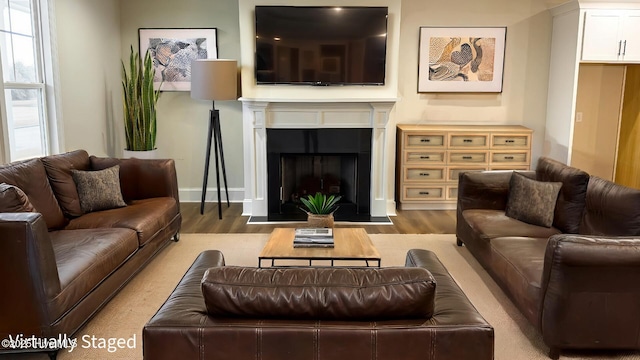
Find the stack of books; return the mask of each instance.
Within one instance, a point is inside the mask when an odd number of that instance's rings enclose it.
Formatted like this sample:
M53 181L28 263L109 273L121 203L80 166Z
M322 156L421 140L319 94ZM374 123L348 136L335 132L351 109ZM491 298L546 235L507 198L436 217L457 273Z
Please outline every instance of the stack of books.
M334 247L334 243L333 232L331 228L300 228L295 230L295 234L293 244L294 248L305 247L326 247L330 248Z

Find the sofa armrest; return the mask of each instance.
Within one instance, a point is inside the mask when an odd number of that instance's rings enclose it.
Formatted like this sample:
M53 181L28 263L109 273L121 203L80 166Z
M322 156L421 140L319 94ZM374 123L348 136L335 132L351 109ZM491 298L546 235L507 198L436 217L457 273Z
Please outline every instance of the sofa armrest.
M594 348L598 347L617 348L637 348L638 342L637 335L640 331L640 260L640 237L587 236L570 234L558 234L550 238L546 249L541 287L542 295L542 305L540 313L540 327L545 343L553 348L566 348L570 343L572 348Z
M432 275L436 282L436 291L433 316L428 322L434 325L434 330L447 329L445 333L433 332L433 348L437 350L432 355L432 359L494 359L494 329L480 314L438 258L435 253L424 249L412 249L407 252L405 263L405 267L421 267L427 269ZM464 346L451 346L451 344L464 344Z
M504 210L507 202L509 190L509 184L513 170L507 171L492 171L470 172L464 172L459 175L457 209L460 214L463 210L474 209ZM529 177L535 178L535 171L518 171Z
M0 307L0 338L5 339L10 335L14 337L18 334L42 336L50 335L47 332L56 319L52 319L48 310L48 304L61 290L54 252L45 221L40 213L0 213L0 276L2 280L1 288Z
M436 282L435 310L433 316L435 322L442 325L458 325L463 324L477 326L484 328L490 329L493 334L493 329L479 313L459 286L454 280L449 272L433 252L425 249L411 249L406 253L405 267L419 267L427 269L431 274Z
M174 159L139 159L135 158L127 159L105 158L91 156L90 161L92 170L100 170L120 164L120 179L123 197L125 201L136 200L158 197L173 197L179 205L177 178Z
M223 254L217 250L204 250L196 259L165 302L144 327L142 333L143 354L145 359L201 359L201 346L194 346L193 339L202 339L204 326L210 322L201 289L201 281L205 272L212 267L220 267L225 266L225 260Z

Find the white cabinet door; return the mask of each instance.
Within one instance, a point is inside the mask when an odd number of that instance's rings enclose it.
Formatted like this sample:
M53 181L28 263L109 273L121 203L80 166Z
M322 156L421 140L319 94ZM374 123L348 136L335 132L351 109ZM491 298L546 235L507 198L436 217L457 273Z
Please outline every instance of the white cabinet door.
M585 19L583 39L582 56L582 61L617 61L622 53L622 48L623 42L621 38L621 34L623 17L623 12L616 10L595 10L593 11L587 11Z
M640 11L635 10L631 11L627 11L624 18L622 38L623 43L622 48L623 60L626 62L640 62Z

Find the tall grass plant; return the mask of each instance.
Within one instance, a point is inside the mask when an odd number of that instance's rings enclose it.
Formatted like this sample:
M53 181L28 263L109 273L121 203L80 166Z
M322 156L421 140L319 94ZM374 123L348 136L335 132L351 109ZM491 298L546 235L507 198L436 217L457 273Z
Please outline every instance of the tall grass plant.
M132 45L128 66L128 72L124 61L122 61L122 76L124 120L126 140L126 150L139 151L154 150L156 147L157 125L156 117L157 113L156 105L160 94L160 90L154 90L154 82L155 70L153 66L153 62L149 51L146 52L143 61L137 51L135 53Z

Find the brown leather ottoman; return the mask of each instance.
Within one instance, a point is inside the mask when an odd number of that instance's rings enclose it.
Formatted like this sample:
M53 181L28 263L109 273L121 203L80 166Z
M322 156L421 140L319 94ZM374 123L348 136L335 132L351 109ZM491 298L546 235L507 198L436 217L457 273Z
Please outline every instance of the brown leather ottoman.
M410 250L407 254L406 267L422 267L428 269L436 283L435 301L432 316L428 318L409 318L386 320L303 320L292 318L275 318L267 316L258 318L242 317L215 317L208 314L201 287L202 278L208 268L224 266L224 257L219 251L212 250L201 253L166 302L146 325L143 331L143 350L145 359L260 359L264 360L303 359L333 360L386 359L442 359L471 360L494 359L494 330L476 310L434 254L425 250ZM366 277L375 278L381 269L367 269ZM391 294L381 294L380 301ZM398 266L397 270L401 274L404 268ZM246 268L252 272L256 268Z

